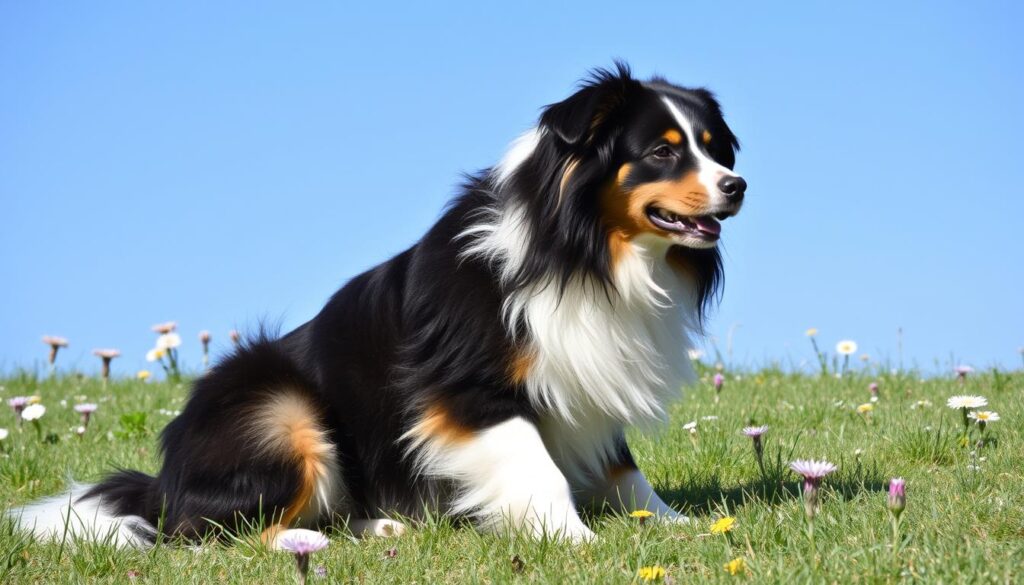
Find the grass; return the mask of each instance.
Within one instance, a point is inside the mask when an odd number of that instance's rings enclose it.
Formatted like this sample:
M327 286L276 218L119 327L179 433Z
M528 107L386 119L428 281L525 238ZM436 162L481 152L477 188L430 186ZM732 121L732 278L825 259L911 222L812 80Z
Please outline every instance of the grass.
M729 374L718 403L708 373L673 410L671 425L656 434L630 437L639 464L664 497L694 518L692 525L661 525L625 517L599 516L587 518L600 537L596 542L576 547L554 541L534 542L518 535L486 536L444 520L429 521L402 538L353 540L341 531L333 533L331 547L313 556L312 565L326 568L326 577L310 576L310 583L470 583L539 582L636 583L640 567L660 565L671 582L844 583L936 582L1015 583L1024 551L1024 456L1021 447L1024 372L972 374L963 385L951 378L922 380L917 374L851 374L839 380L767 370ZM48 410L42 421L43 441L28 423L19 433L12 410L2 407L0 425L11 431L0 452L0 507L16 506L62 490L68 477L91 482L116 465L154 472L159 464L155 435L182 405L187 386L119 380L105 390L97 380L73 375L46 381L23 375L0 380L0 397L39 394ZM105 544L36 542L0 521L0 583L123 583L127 582L286 583L296 580L292 557L263 549L251 533L232 543L211 543L196 550L164 543L148 550L120 550ZM822 512L817 518L813 553L796 476L786 470L791 458L826 458L840 466L825 482ZM989 426L990 444L976 454L961 444L960 414L945 407L946 398L957 393L983 394L1003 419ZM895 551L886 500L886 485L893 475L908 478L908 503ZM738 429L755 421L771 427L765 438L765 474L757 466L750 441ZM79 417L70 407L86 399L100 404L83 439L73 433ZM881 384L881 400L867 417L855 413L856 405L867 402L869 381ZM738 525L726 536L708 534L711 523L725 515L735 516ZM744 558L746 570L733 577L722 566L735 557ZM690 420L698 421L696 435L682 428ZM931 406L914 407L919 400L931 401Z

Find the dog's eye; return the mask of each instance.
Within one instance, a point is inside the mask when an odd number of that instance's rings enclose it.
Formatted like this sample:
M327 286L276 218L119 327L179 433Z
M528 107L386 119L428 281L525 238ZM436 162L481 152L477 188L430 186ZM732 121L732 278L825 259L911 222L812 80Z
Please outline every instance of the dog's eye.
M673 157L675 153L668 145L661 145L656 148L651 153L654 157L663 159Z

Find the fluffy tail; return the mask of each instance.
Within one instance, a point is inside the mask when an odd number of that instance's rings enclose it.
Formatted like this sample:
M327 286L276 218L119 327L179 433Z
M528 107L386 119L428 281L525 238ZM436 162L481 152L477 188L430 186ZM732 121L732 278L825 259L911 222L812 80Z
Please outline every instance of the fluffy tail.
M150 495L155 485L155 478L136 471L121 470L113 474L97 485L72 484L68 492L41 500L19 509L13 509L8 514L22 529L32 533L41 540L63 540L82 539L124 546L146 547L153 542L156 534L155 519L148 519Z

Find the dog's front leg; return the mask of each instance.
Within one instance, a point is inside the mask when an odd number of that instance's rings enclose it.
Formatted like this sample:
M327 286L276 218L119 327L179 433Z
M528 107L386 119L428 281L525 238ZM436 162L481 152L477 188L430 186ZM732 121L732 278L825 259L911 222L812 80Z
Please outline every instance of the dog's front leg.
M507 527L522 528L537 537L549 535L577 542L591 539L594 535L580 519L567 481L550 456L535 425L519 416L477 431L454 432L440 423L436 411L411 431L421 471L427 475L454 479L459 490L452 506L452 513L471 515L483 530L494 531Z
M662 500L637 466L623 436L618 441L618 453L601 478L588 490L588 499L594 504L616 513L629 513L640 510L651 511L658 519L676 522L688 522L690 518L678 512Z

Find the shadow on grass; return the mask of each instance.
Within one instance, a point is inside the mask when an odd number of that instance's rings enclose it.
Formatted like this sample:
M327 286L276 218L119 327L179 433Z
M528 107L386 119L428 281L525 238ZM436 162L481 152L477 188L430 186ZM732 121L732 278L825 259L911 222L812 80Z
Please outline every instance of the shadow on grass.
M801 498L801 482L786 468L778 464L769 466L764 476L752 481L733 486L723 486L715 472L698 477L684 484L675 486L660 484L655 486L656 491L666 502L690 515L710 515L719 510L734 510L738 507L756 503L774 505ZM840 470L825 480L824 485L827 492L844 500L850 500L865 492L885 492L888 488L888 479L882 475L875 464L868 466L856 460L848 469L840 463Z

